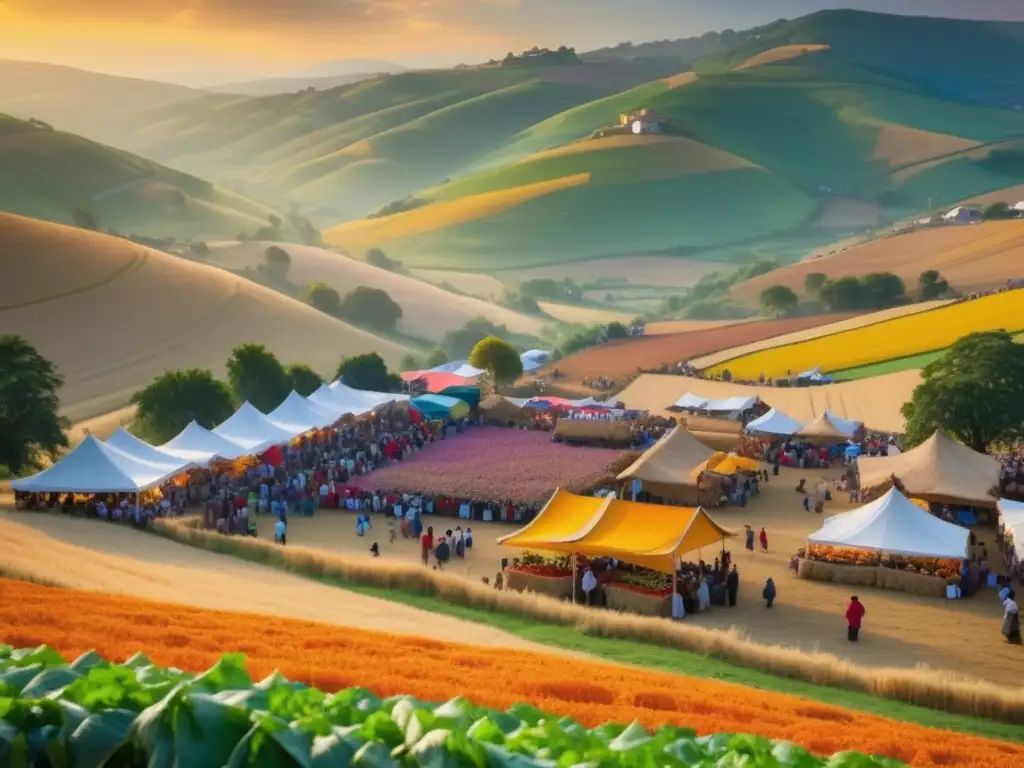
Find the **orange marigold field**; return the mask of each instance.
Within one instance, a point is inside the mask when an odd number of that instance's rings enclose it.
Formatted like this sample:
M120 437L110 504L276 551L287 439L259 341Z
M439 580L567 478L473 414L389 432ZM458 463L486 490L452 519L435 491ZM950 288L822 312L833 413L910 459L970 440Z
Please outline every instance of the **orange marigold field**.
M47 644L71 658L93 648L107 658L122 660L141 650L157 664L199 672L214 664L225 651L245 652L253 676L261 677L278 668L285 676L328 690L363 685L382 695L409 694L422 700L443 701L460 694L481 705L506 708L519 701L574 718L591 728L605 722L639 721L650 728L668 722L692 727L701 733L744 731L799 743L817 753L828 754L847 749L893 757L916 766L954 765L999 768L1024 765L1024 746L898 722L793 697L735 685L559 656L462 646L419 637L389 635L253 614L210 611L105 594L54 588L0 578L0 641L19 647Z

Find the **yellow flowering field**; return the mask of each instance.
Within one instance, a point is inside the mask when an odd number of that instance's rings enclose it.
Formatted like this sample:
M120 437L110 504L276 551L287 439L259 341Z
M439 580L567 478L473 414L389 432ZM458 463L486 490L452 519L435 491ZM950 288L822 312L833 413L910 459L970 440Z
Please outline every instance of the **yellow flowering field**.
M798 373L820 366L827 373L873 364L947 348L960 338L970 333L1002 329L1013 332L1024 330L1024 288L939 307L934 310L900 317L875 324L753 353L720 363L706 370L711 374L718 374L727 369L738 379L756 379L762 374L775 378Z

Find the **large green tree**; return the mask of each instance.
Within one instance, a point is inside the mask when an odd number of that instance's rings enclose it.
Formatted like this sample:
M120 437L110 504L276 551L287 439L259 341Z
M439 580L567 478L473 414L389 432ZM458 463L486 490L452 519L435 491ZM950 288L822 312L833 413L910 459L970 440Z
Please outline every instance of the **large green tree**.
M44 454L54 461L61 449L68 445L65 429L69 423L59 415L60 405L59 390L63 384L63 380L53 363L41 355L30 343L20 336L6 335L0 337L0 465L4 465L15 475L40 467L39 458Z
M234 402L231 391L225 383L215 378L210 371L201 369L167 371L147 386L133 395L131 402L137 406L137 419L143 424L147 437L156 442L164 442L175 436L193 420L207 428L212 428L230 417L234 411Z
M787 286L775 285L763 290L760 295L760 303L763 308L779 316L789 315L799 304L799 298L795 292Z
M336 289L322 282L313 282L308 286L307 293L307 301L310 305L319 310L334 317L341 317L341 311L342 303L340 295Z
M1024 437L1024 346L1014 342L1011 334L1001 331L970 334L958 340L947 353L924 368L922 383L915 389L911 400L903 406L902 412L907 422L906 436L908 445L916 445L924 441L936 430L940 430L978 451L984 451L994 444Z
M293 364L288 366L287 373L291 381L292 389L302 396L307 397L314 392L324 383L322 377L318 374L309 366L305 364Z
M345 385L359 390L385 392L401 392L402 382L398 375L389 372L383 358L376 352L343 359L336 372L336 378L341 380Z
M490 335L476 344L469 357L469 364L477 368L487 370L496 385L514 382L523 372L523 365L518 351L510 344L502 339Z
M285 399L292 388L291 378L276 356L261 345L251 343L238 346L232 352L227 362L228 377L231 388L240 403L247 401L265 413L272 411Z
M390 296L386 291L366 286L361 286L348 293L340 302L339 316L353 324L380 331L391 332L395 330L403 315L403 310Z
M928 270L920 273L919 280L921 298L926 301L938 298L948 292L949 288L948 281L943 278L937 270Z

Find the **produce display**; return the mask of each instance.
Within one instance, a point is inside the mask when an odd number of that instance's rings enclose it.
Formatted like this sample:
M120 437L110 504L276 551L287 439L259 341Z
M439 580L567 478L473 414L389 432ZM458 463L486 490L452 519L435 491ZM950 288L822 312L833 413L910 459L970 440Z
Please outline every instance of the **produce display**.
M878 323L748 354L709 368L706 373L716 375L727 369L738 379L756 380L760 376L785 377L789 371L804 371L820 366L823 372L830 373L947 348L963 336L976 332L1004 329L1011 332L1024 330L1024 290L1011 290L968 301L946 305L933 310L895 318Z
M527 704L517 704L505 711L475 706L460 696L438 705L399 695L383 699L365 688L350 688L331 694L288 680L277 672L254 685L241 654L226 654L216 665L199 675L158 667L140 653L121 664L112 664L90 651L69 664L48 646L19 650L4 645L0 649L0 763L11 768L29 768L40 765L97 768L104 766L247 766L383 768L389 766L473 768L571 765L634 766L644 764L683 766L730 765L806 768L897 768L903 764L890 759L846 752L825 760L794 744L746 735L697 736L693 730L666 724L652 734L639 725L605 724L590 730L569 718L549 715Z
M524 552L521 557L514 559L510 569L537 576L552 578L560 578L572 575L572 562L570 556L565 556L550 558L534 553Z
M661 597L670 595L672 586L672 576L662 573L640 568L634 569L618 569L610 585L626 588L644 594Z
M934 558L880 555L879 553L859 549L817 545L812 545L807 548L806 557L811 560L846 565L881 567L929 576L936 576L949 579L959 578L961 570L961 562L957 560Z
M573 719L588 729L606 722L638 722L651 730L669 724L695 729L699 735L738 731L790 741L821 755L848 750L885 755L920 768L952 764L969 768L1015 768L1024 758L1024 746L892 720L799 697L720 682L561 655L451 644L424 637L363 631L342 626L158 602L96 592L54 588L0 579L0 641L22 648L47 643L70 660L93 649L105 659L128 659L141 648L156 665L199 673L215 664L226 650L245 652L251 674L260 679L278 670L287 677L330 692L362 685L382 697L407 694L423 701L445 701L462 694L478 705L505 710L523 701ZM114 680L107 699L116 705L118 683ZM743 766L743 761L718 764Z
M372 491L421 492L456 498L534 503L547 500L556 488L579 493L610 480L630 463L632 455L621 451L598 448L576 447L553 442L548 432L524 431L493 427L483 427L431 444L405 460L352 479L351 485Z

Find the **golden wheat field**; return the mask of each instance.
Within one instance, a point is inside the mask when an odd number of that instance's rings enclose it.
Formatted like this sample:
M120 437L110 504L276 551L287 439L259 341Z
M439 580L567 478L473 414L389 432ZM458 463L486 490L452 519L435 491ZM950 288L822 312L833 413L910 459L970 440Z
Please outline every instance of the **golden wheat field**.
M763 340L730 348L691 360L691 365L701 370L747 355L766 350L807 341L826 336L934 309L948 303L946 300L928 301L865 314Z
M302 287L314 282L323 282L334 288L343 296L361 286L384 290L404 310L397 329L406 335L439 342L447 332L463 327L468 321L481 316L516 333L536 334L544 324L541 319L521 314L492 302L456 294L410 276L394 273L318 247L293 244L280 244L291 256L288 280ZM256 267L261 263L265 250L271 243L245 242L210 244L209 261L233 270Z
M381 218L360 220L339 225L325 231L324 237L327 242L346 249L359 250L383 245L392 240L410 237L495 215L503 211L529 201L549 194L589 183L591 174L583 173L546 181L429 204L422 207Z
M601 308L577 306L547 302L538 302L541 309L547 314L562 322L573 324L595 325L614 322L627 323L631 322L635 315L630 313Z
M893 272L903 279L909 293L916 291L920 274L931 269L939 271L955 290L966 292L1005 285L1008 279L1024 277L1024 220L993 221L967 227L939 227L880 239L828 255L790 265L741 283L732 289L733 294L744 301L756 302L762 290L775 285L785 285L800 294L804 293L804 281L807 274L822 273L833 279L862 276L874 272Z
M0 580L0 637L14 646L50 645L70 658L93 649L108 658L125 659L140 650L158 664L198 672L210 667L225 652L245 652L251 672L258 678L278 669L286 676L330 691L360 685L383 695L409 694L422 700L442 701L461 694L482 705L505 708L522 700L589 725L637 720L651 728L669 722L691 727L702 733L742 731L793 741L822 754L848 749L893 757L917 766L955 765L1000 768L1024 761L1024 746L920 727L805 700L724 683L580 660L567 664L564 657L454 645L424 637L400 637L257 614L199 610L129 598Z
M746 355L709 368L708 372L715 375L727 369L737 378L751 380L760 376L783 377L820 366L824 372L833 372L947 348L960 338L974 332L1002 329L1014 332L1024 330L1024 288L999 293L972 300L949 304L925 312L904 316L880 323Z
M873 159L885 162L893 169L968 150L978 146L979 142L955 136L912 128L901 125L887 123L881 125L877 136Z
M56 365L66 382L61 394L65 414L74 420L101 414L125 405L133 393L169 368L207 367L220 375L232 347L247 342L263 343L285 363L304 362L326 375L332 375L342 356L376 351L394 366L409 350L334 319L295 300L213 267L197 264L110 236L0 213L0 329L23 336Z

